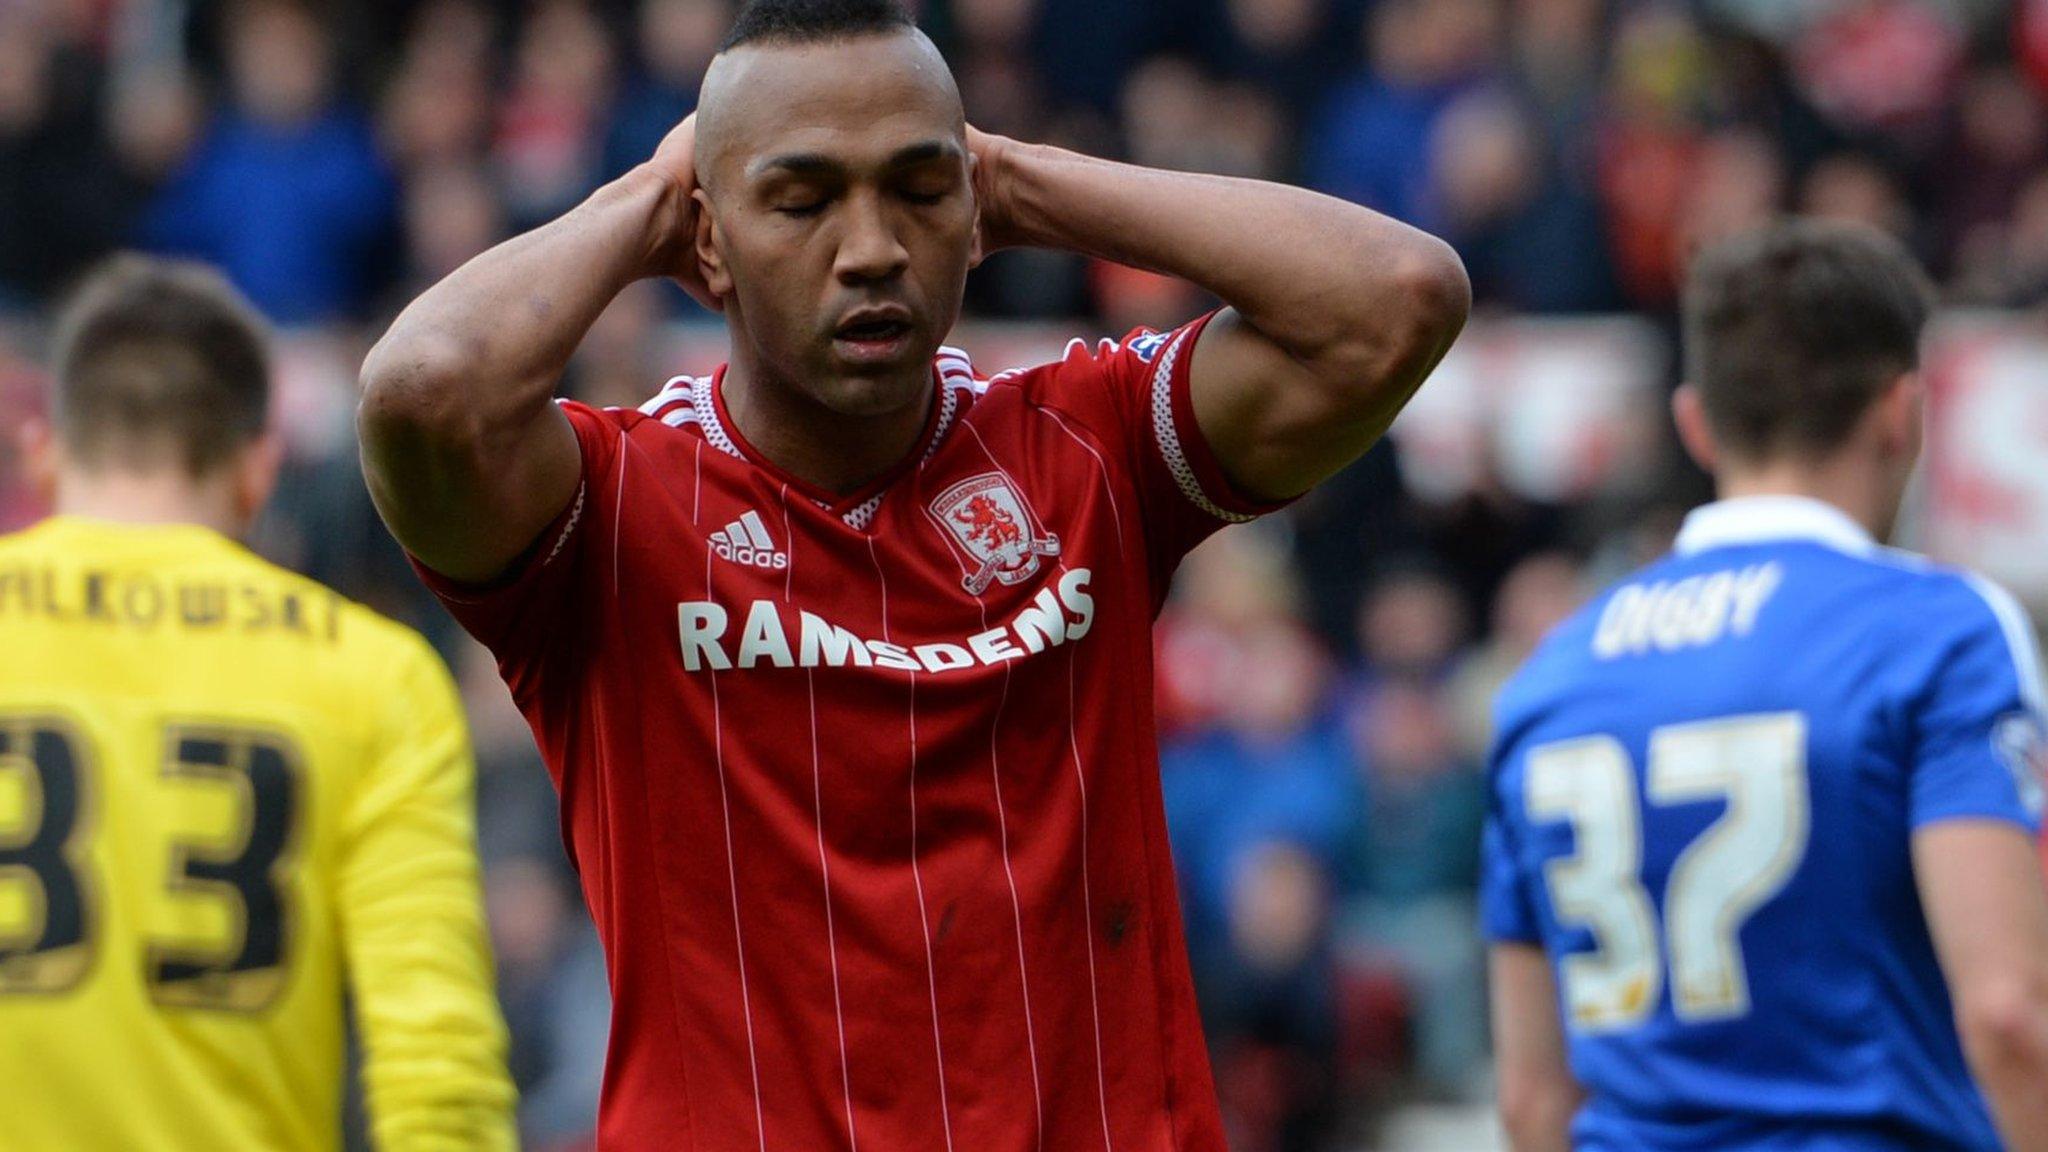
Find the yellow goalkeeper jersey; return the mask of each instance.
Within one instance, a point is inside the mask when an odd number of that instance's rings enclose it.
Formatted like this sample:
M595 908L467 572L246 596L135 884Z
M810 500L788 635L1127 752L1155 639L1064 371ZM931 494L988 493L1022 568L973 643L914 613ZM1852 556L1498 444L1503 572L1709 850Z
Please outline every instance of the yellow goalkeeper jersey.
M364 1047L364 1083L373 1131L380 1150L511 1148L513 1100L481 906L473 822L474 768L457 697L444 667L421 637L198 526L126 525L59 517L0 540L0 1150L26 1152L315 1150L339 1148L347 994Z

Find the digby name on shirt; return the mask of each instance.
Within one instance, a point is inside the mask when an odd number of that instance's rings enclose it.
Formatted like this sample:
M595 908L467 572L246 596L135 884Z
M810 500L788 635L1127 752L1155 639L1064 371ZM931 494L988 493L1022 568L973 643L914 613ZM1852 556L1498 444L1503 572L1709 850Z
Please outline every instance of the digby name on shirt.
M1781 565L1770 562L1665 581L1626 585L1615 592L1603 610L1591 645L1594 656L1604 660L1705 646L1729 636L1747 636L1755 626L1760 611L1783 580Z

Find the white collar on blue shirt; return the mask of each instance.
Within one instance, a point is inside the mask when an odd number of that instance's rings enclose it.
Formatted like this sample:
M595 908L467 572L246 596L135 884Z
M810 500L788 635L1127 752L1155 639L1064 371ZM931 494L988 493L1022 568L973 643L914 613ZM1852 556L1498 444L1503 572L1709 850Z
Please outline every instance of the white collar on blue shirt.
M1810 541L1856 556L1874 552L1879 546L1866 529L1837 507L1816 499L1790 495L1762 495L1726 499L1696 508L1687 515L1672 547L1677 555L1689 555L1715 548L1778 541Z

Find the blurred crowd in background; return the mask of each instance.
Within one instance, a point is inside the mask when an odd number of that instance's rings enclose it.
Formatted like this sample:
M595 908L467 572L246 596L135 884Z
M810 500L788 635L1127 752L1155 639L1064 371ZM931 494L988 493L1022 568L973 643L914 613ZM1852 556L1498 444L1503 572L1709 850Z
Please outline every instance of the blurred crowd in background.
M970 118L984 129L1152 165L1290 180L1377 208L1445 236L1468 262L1483 326L1491 315L1630 313L1668 330L1686 257L1701 244L1788 211L1864 219L1905 239L1956 304L2025 309L2048 299L2048 0L926 0L922 18L957 70ZM120 246L199 257L223 267L285 334L279 419L292 451L286 477L257 543L264 551L432 634L459 672L476 730L489 906L530 1147L572 1148L590 1135L605 1038L604 969L563 860L548 781L492 666L426 599L368 507L352 446L353 368L390 315L414 293L494 242L552 217L642 159L693 105L699 79L732 15L730 0L377 0L345 5L157 0L0 0L0 422L13 429L37 411L41 344L51 305L80 270ZM1322 1148L1389 1099L1482 1097L1487 1089L1482 970L1473 903L1489 695L1543 633L1602 581L1655 554L1702 483L1665 444L1657 481L1600 501L1531 499L1483 478L1454 491L1417 491L1390 442L1280 518L1223 535L1190 559L1159 631L1163 774L1193 958L1238 1149ZM995 257L970 282L969 328L1030 320L1089 335L1181 322L1212 305L1191 286L1058 253L1018 252ZM718 328L676 289L649 283L624 296L595 330L564 387L597 403L635 403L679 370L675 349ZM0 446L0 528L39 514Z

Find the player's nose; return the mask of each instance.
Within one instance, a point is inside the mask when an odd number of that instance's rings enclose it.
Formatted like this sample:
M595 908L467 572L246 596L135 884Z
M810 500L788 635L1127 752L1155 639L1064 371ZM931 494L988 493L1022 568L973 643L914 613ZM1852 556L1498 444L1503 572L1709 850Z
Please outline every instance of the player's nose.
M901 274L908 265L909 254L878 197L857 195L851 199L844 217L845 224L834 267L835 274L844 284L859 284L889 279Z

